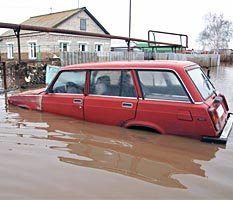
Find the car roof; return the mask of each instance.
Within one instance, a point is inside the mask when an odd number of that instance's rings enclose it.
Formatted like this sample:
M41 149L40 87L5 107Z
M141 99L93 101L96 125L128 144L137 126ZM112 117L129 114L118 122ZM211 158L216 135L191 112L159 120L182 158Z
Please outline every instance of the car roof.
M78 64L67 66L60 68L63 70L85 69L140 69L145 68L150 69L157 69L155 68L162 69L172 69L176 70L181 69L195 65L197 65L194 63L189 61L185 61L165 60L155 60L151 61L146 60L148 61L114 61L104 62L88 63Z

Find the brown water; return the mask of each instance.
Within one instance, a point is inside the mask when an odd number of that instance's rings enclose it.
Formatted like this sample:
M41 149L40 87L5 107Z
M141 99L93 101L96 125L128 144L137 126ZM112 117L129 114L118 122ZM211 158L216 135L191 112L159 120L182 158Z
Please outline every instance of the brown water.
M22 109L12 106L6 112L5 103L5 98L2 94L0 101L0 199L63 199L67 200L72 199L233 199L233 132L229 139L227 145L220 145L203 143L197 140L174 136L159 135L149 132L133 130L85 122L61 116ZM233 109L233 67L222 67L211 71L212 79L218 89L227 95L231 110Z

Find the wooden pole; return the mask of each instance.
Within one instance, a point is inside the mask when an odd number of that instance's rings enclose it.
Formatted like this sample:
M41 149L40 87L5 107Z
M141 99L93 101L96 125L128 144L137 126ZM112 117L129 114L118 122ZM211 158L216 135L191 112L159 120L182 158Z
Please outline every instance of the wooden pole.
M129 2L129 34L128 47L128 51L130 51L130 45L131 31L131 0Z
M5 62L2 62L3 76L4 90L5 91L7 91L7 86L6 73L6 66Z

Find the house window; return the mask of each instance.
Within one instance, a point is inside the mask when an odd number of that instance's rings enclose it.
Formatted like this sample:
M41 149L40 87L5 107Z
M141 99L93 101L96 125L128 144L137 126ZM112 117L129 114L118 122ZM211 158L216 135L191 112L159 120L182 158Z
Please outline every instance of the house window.
M82 31L86 31L86 19L82 19L84 18L80 19L80 30Z
M67 42L60 42L59 44L60 52L68 52L69 50L69 43Z
M103 45L101 44L95 44L95 51L98 52L103 51Z
M9 59L13 59L13 54L14 50L13 52L14 48L13 50L14 46L12 43L8 43L10 44L7 44L7 58Z
M88 51L88 47L87 43L79 43L79 51L86 52L84 51Z
M36 42L28 42L29 48L29 59L36 59L37 55L36 50Z

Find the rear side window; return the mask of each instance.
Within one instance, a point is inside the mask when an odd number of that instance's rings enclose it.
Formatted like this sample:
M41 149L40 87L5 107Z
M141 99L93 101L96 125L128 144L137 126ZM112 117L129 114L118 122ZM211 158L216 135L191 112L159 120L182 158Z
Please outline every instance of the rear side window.
M183 86L176 75L171 71L165 71L145 70L138 71L138 76L140 81L140 85L144 96L144 98L153 99L165 100L178 101L189 101L189 98Z
M215 89L214 87L207 76L205 74L200 68L197 68L189 70L187 72L191 78L193 82L199 91L201 95L205 100L213 94Z
M91 70L90 84L90 88L89 93L91 94L98 95L111 96L132 97L136 97L136 94L131 73L130 71L126 70L93 70L92 72Z

